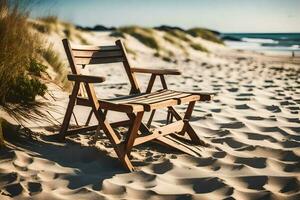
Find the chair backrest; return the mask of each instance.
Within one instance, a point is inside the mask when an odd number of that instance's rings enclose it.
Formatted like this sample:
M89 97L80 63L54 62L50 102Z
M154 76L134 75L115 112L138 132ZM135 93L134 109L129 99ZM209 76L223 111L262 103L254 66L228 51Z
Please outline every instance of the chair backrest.
M79 45L71 45L67 39L63 39L62 41L68 60L71 70L72 74L80 74L78 67L82 66L83 69L87 65L115 63L119 62L123 64L131 85L131 90L129 94L140 93L140 89L137 82L134 74L131 70L129 59L128 61L126 50L123 44L120 40L115 41L115 45L109 46L101 46Z

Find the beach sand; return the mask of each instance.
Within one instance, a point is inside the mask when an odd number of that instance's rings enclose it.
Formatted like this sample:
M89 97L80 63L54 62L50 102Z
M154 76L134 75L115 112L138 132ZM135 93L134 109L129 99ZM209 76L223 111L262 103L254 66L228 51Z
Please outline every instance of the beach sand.
M254 199L300 199L300 64L285 57L270 57L251 52L234 50L199 39L211 51L210 55L189 49L189 60L179 53L176 62L166 62L152 55L152 50L128 36L125 43L138 54L130 55L132 64L137 67L166 68L175 68L185 73L180 76L168 76L167 81L171 89L176 90L217 93L211 102L200 102L196 104L192 119L192 125L200 137L211 146L207 147L197 146L202 153L197 157L186 155L155 143L149 143L133 149L132 160L138 171L128 173L121 165L107 140L102 136L95 144L91 144L94 133L86 133L68 138L65 143L57 142L51 135L57 131L62 120L68 99L68 93L62 91L54 84L48 84L49 92L45 98L40 98L41 105L37 108L41 113L37 120L29 120L23 124L33 132L21 129L17 138L7 138L7 147L0 150L0 199L7 199L169 199L237 199L241 200ZM86 70L107 77L107 82L96 86L98 95L103 98L127 93L129 88L124 73L117 65L109 66L90 68ZM115 40L106 34L98 33L86 35L86 39L94 43L107 44ZM79 122L84 122L90 110L80 107L75 112ZM164 124L166 112L162 110L158 112L154 125ZM138 75L138 81L144 89L150 77L145 75ZM116 120L125 117L117 113L109 113L110 119ZM178 106L179 113L185 112L186 105ZM176 49L165 42L169 49ZM161 88L158 83L154 89Z

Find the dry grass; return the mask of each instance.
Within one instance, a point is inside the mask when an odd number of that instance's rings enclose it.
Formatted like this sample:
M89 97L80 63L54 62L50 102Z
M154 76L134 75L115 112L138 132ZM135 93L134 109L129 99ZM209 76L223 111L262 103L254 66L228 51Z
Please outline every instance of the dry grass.
M125 33L130 35L134 37L142 43L147 46L158 51L161 49L157 41L154 36L153 32L154 31L149 28L143 28L135 26L125 26L127 27L123 27L119 28L119 32Z
M171 30L173 31L168 31L166 32L173 36L183 41L187 42L191 42L190 38L188 38L187 34L185 32L178 30Z
M163 39L164 39L168 42L172 44L182 50L185 56L188 56L188 53L184 45L182 45L182 44L179 40L179 39L175 37L171 34L167 32L166 32L163 37Z
M39 18L39 20L45 22L46 23L55 24L59 22L58 17L53 15L49 15L51 16L47 16Z
M1 48L0 55L0 103L3 104L6 102L6 96L8 92L15 83L18 77L22 76L30 65L31 58L35 58L38 51L41 47L42 42L37 34L33 34L30 30L30 26L27 21L28 13L25 11L20 9L17 3L11 1L5 0L1 0L0 3L0 50Z
M52 68L57 72L56 81L59 83L63 83L61 84L65 87L68 87L67 82L66 76L67 72L67 68L63 62L62 61L58 53L54 50L53 45L50 44L47 49L43 49L41 53L43 58L47 61L48 64L52 66Z

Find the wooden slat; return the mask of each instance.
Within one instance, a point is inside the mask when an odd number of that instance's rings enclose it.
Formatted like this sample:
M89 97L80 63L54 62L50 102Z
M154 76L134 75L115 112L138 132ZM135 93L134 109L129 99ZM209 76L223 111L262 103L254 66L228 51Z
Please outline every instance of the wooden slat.
M71 74L67 75L68 80L73 81L83 82L90 83L100 83L105 81L105 78L104 77L96 76L80 75Z
M133 72L140 73L149 73L159 75L179 75L182 73L175 69L157 69L141 68L131 68L132 73Z
M91 51L98 51L102 50L105 51L120 50L120 47L116 45L104 46L100 46L84 45L73 45L72 43L71 47L72 45L72 50L79 50L86 51L84 50Z
M149 98L136 101L128 101L134 103L135 103L139 102L137 103L149 104L158 103L166 100L173 99L177 99L182 98L188 96L190 96L190 94L188 94L175 92L173 93L167 94L155 97L150 96Z
M78 65L82 65L97 64L114 63L119 62L123 62L124 60L124 58L122 57L117 57L101 58L77 58L75 57L74 59L76 64Z
M137 101L135 102L139 101L153 98L164 96L170 94L174 94L174 91L163 90L159 91L150 93L145 93L139 94L139 95L126 100L126 102L132 102Z
M200 100L201 96L188 93L171 91L167 90L164 90L159 92L148 94L144 94L128 96L122 98L99 100L101 109L110 109L115 111L119 111L128 113L131 112L148 111L152 110L166 107L171 106L183 104L188 102ZM83 98L77 98L77 104L80 105L89 106L88 100Z
M140 94L131 96L127 98L128 97L108 100L109 101L111 101L115 103L133 103L138 102L144 100L152 99L155 98L159 98L168 95L174 95L174 91L163 90L155 92L149 94L145 93Z
M116 51L80 51L74 50L73 52L73 56L76 58L97 58L114 57L120 57L122 56L122 52L120 50Z
M143 111L144 109L143 105L133 104L115 104L111 102L102 100L99 100L100 106L101 109L105 109L109 110L122 112L129 113ZM90 101L86 98L77 97L76 102L77 105L85 106L89 107L91 106Z
M143 105L135 104L114 104L110 102L101 101L100 99L100 105L101 109L106 109L110 110L123 112L128 113L144 111L144 107Z

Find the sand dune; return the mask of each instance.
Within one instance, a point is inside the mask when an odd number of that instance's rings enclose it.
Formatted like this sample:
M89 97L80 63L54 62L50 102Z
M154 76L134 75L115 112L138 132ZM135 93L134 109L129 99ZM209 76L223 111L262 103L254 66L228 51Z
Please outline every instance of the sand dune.
M52 102L59 112L50 110L52 122L57 126L43 122L27 122L26 126L39 133L31 137L21 130L19 140L8 139L7 148L0 150L0 177L1 199L169 199L250 199L300 199L300 81L299 65L294 64L253 53L232 51L224 47L205 43L212 53L208 54L191 52L189 62L179 58L176 63L170 63L154 57L149 49L132 37L128 36L125 41L138 53L132 61L135 66L174 68L184 71L184 76L166 78L171 88L178 90L216 92L216 96L212 102L196 104L191 124L202 139L210 145L206 147L194 147L201 150L201 155L194 157L185 155L154 143L133 149L132 160L139 170L128 174L121 166L107 140L102 136L95 144L91 144L92 134L88 133L68 138L67 143L59 143L51 137L62 119L67 100L67 94L50 85L50 92L58 99ZM98 85L97 93L103 97L109 97L127 93L128 87L125 80L120 77L124 74L114 65L110 68L88 68L89 72L109 77L104 86ZM116 39L99 33L92 35L85 33L88 40L97 43L102 38L107 43ZM81 122L87 116L88 111L78 107L75 113ZM154 124L159 125L165 122L165 111L159 111ZM138 77L141 84L145 89L149 77L142 75ZM109 116L115 119L123 116L111 112ZM178 111L183 112L187 106L179 106ZM154 88L160 88L158 83Z

